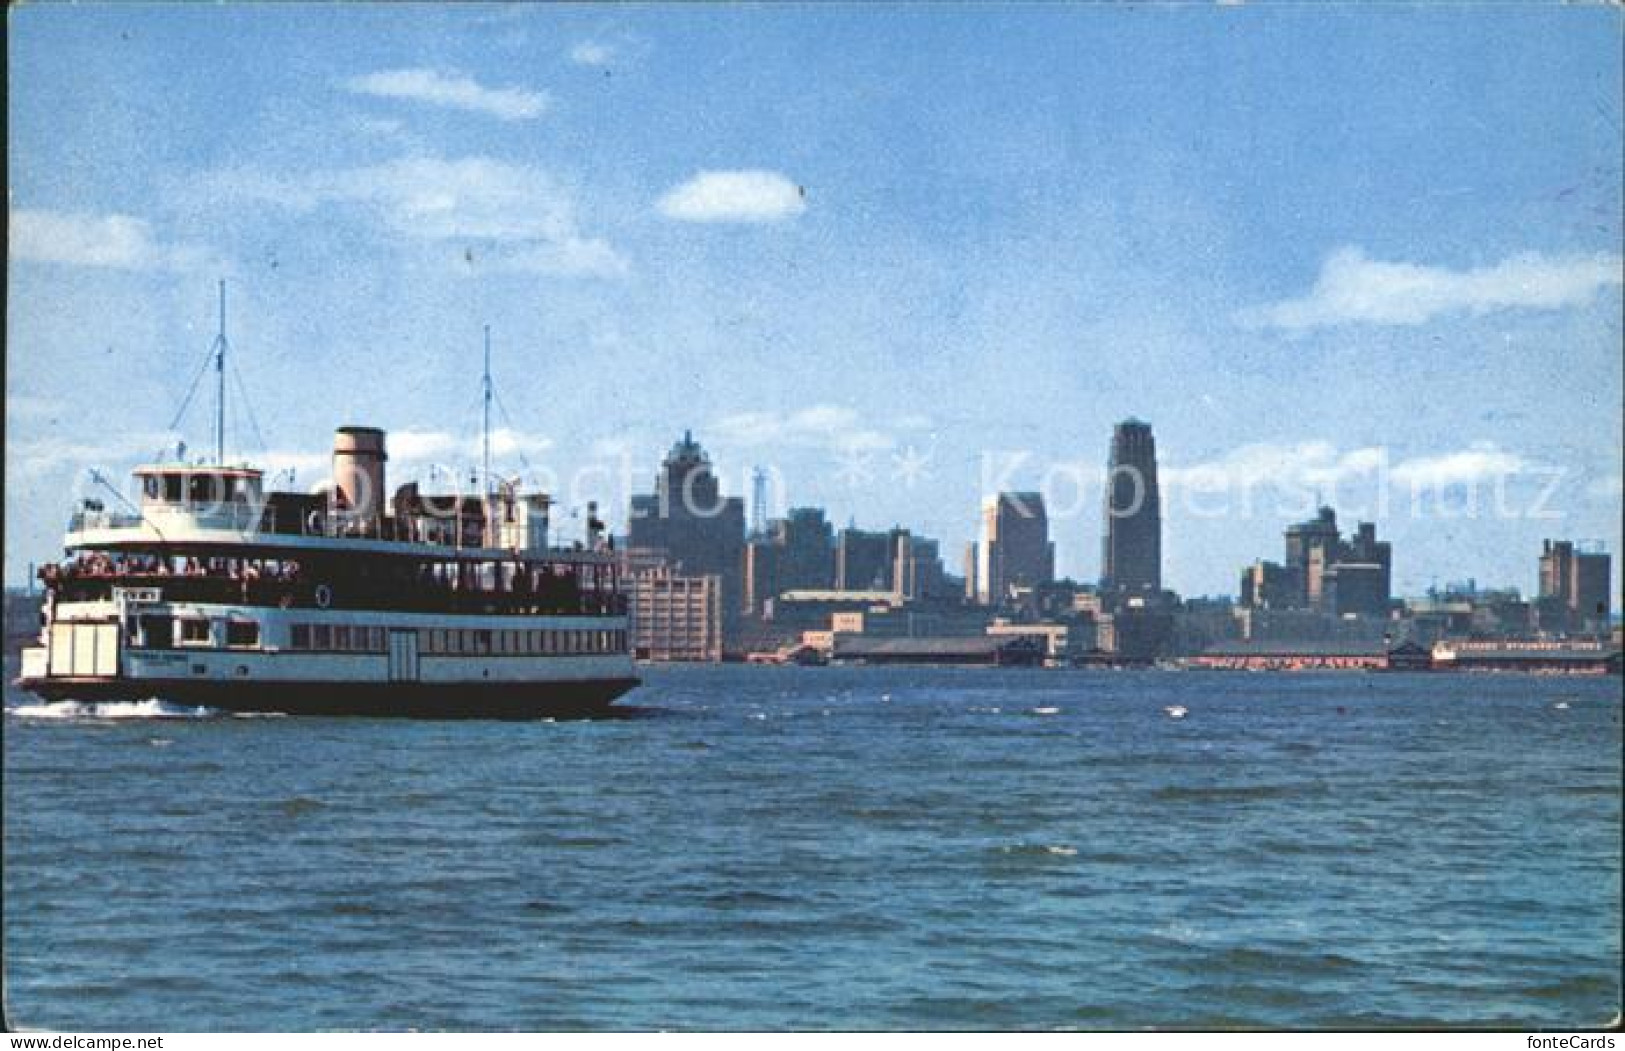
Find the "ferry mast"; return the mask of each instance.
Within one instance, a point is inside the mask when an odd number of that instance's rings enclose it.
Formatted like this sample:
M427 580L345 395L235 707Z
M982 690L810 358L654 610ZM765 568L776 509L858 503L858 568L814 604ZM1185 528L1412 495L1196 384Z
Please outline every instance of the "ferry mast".
M226 383L225 374L225 357L227 349L226 325L225 282L222 278L219 282L219 329L214 345L214 352L217 377L217 398L215 428L216 465L225 466L224 451Z

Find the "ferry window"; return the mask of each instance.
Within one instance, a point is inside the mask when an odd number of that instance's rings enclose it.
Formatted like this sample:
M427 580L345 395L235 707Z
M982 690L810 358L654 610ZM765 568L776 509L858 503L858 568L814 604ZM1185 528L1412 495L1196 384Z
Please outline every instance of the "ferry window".
M294 649L309 649L311 644L310 635L310 626L306 624L296 624L291 626L290 646Z
M142 616L140 620L141 631L145 647L155 649L169 649L173 639L173 621L167 616Z
M183 478L178 475L165 475L163 479L164 487L164 500L171 503L179 503L183 497Z
M543 652L542 647L542 637L543 633L539 630L531 630L528 634L530 638L529 652L536 654Z
M228 621L226 628L226 640L228 646L239 647L256 647L259 642L259 624L249 621Z
M351 631L349 625L338 625L333 628L333 648L339 650L347 650L351 648Z
M210 639L210 631L208 621L200 619L186 619L181 622L182 628L182 640L191 643L207 643Z
M218 476L208 474L192 475L189 480L189 497L191 502L209 504L219 502L220 496L218 483L222 480Z
M492 632L488 630L481 630L476 633L477 652L487 654L492 652Z
M371 639L371 650L374 652L385 652L387 648L386 632L384 628L380 627L374 627L370 629Z
M312 625L312 648L319 650L328 650L332 647L331 626L324 624Z
M158 476L148 475L143 477L143 492L145 497L149 499L157 499L161 491L161 484Z
M434 653L434 632L430 629L419 629L417 633L418 646L421 651L425 653Z

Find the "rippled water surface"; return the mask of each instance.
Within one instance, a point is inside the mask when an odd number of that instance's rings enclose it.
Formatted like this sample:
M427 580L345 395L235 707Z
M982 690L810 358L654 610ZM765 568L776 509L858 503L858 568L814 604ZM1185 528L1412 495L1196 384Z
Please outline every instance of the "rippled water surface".
M1619 680L1384 675L1351 676L720 667L651 670L631 718L551 723L457 723L217 717L162 707L42 708L10 691L5 726L5 1005L11 1025L75 1029L1040 1028L1600 1025L1621 1006L1621 713Z

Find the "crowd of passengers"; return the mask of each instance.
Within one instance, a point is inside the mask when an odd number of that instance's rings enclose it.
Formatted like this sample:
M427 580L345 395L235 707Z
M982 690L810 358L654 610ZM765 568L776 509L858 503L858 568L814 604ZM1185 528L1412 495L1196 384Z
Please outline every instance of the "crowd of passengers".
M300 563L289 561L184 558L174 559L156 556L89 553L60 564L46 564L38 574L46 582L91 578L158 577L208 578L245 581L262 580L296 582L301 579Z
M552 567L497 574L489 587L476 572L446 573L425 565L415 574L351 574L341 571L327 579L331 591L342 591L351 604L362 600L406 607L421 605L426 598L436 605L459 605L463 599L496 599L504 605L537 612L576 610L591 613L615 612L625 607L624 598L596 588L584 589L574 570ZM186 558L182 559L130 554L87 553L67 562L42 566L39 575L47 585L99 579L179 578L230 581L241 585L245 600L253 587L263 584L311 584L297 561Z

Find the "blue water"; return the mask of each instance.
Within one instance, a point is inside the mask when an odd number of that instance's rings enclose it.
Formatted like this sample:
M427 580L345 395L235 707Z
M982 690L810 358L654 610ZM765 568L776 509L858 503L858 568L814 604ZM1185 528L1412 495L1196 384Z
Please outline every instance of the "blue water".
M104 718L134 709L5 718L5 1005L10 1025L75 1029L622 1029L1597 1026L1621 1007L1621 710L1619 681L1501 677L718 667L650 670L633 719L521 724L246 718Z

